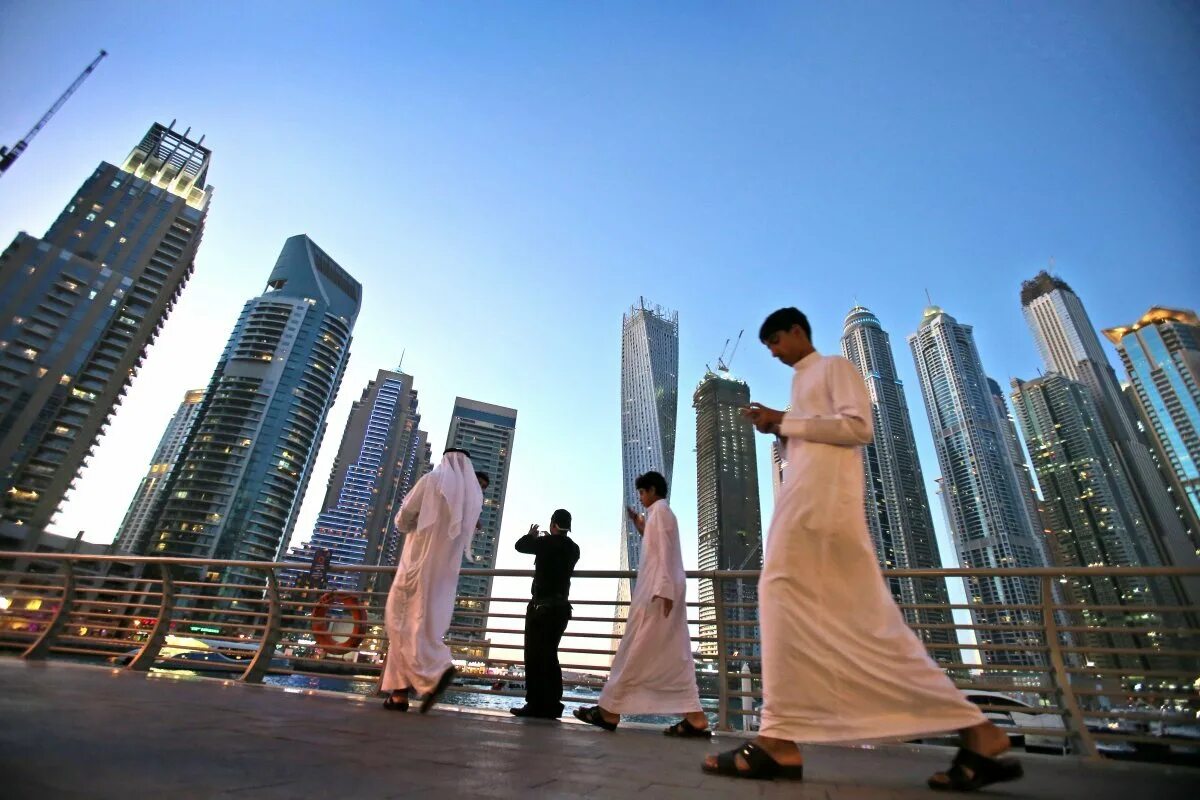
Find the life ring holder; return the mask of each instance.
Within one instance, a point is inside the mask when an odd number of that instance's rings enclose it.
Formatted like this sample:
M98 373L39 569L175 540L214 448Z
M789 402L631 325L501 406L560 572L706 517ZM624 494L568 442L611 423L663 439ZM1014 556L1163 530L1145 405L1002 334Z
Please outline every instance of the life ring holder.
M364 640L367 629L367 613L355 595L342 592L327 592L320 597L313 611L311 626L315 641L322 649L332 654L342 654L357 650ZM328 613L334 605L341 605L354 620L353 630L349 636L338 640L331 634Z

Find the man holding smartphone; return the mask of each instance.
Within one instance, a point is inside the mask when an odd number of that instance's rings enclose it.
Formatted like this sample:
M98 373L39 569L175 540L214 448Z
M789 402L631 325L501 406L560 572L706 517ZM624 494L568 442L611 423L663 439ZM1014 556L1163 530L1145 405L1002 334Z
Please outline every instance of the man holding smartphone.
M556 719L562 714L564 707L561 701L563 692L562 673L558 658L558 646L573 611L569 603L570 578L580 555L579 548L569 535L572 523L572 516L565 508L553 512L548 533L539 531L538 524L533 524L526 535L520 538L515 545L517 551L535 555L535 574L532 586L532 599L527 609L524 644L526 679L526 705L510 710L515 716Z

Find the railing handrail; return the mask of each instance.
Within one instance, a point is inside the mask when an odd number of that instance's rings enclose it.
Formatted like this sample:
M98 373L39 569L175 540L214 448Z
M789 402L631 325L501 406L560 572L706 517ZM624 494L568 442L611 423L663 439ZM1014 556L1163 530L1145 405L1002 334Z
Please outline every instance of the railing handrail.
M1103 567L1046 567L1030 568L1010 567L964 568L881 569L883 576L896 578L997 576L1002 577L1123 577L1175 577L1200 576L1200 567ZM172 557L29 552L25 551L0 551L0 559L166 564L170 565L235 567L266 570L308 570L311 564L301 562L278 562ZM696 579L728 579L761 577L761 570L687 570L686 577ZM463 567L460 574L493 577L533 577L533 569L507 569ZM329 563L327 570L339 572L394 573L396 566L353 565ZM583 578L624 578L637 576L637 570L575 570L573 576Z

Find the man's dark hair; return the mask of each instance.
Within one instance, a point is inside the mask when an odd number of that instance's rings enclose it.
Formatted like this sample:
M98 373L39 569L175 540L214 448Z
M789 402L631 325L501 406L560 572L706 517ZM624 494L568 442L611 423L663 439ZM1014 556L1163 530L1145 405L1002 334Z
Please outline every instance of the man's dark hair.
M490 479L487 473L480 471L476 471L475 474L478 480L482 481L490 487Z
M786 307L778 310L770 314L762 324L759 335L760 341L765 342L774 334L778 332L787 333L794 325L799 325L811 341L811 328L806 316L795 307Z
M656 471L650 471L636 478L635 483L635 489L654 489L658 497L664 499L667 497L668 489L668 485L664 476L660 473Z
M551 522L563 530L568 532L571 530L572 518L570 512L565 509L557 509L552 515Z
M444 450L443 454L455 453L455 452L464 454L469 459L471 458L471 454L468 450L456 447L449 447Z

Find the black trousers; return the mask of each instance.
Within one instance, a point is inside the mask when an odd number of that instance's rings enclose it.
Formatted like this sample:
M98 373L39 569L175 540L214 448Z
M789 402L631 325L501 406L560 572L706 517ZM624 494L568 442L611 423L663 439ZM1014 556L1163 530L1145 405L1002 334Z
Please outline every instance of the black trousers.
M545 603L531 602L527 609L524 644L526 679L526 705L531 710L541 713L561 714L564 708L561 702L563 693L562 674L558 657L558 647L562 636L571 617L571 606L565 602Z

